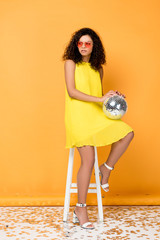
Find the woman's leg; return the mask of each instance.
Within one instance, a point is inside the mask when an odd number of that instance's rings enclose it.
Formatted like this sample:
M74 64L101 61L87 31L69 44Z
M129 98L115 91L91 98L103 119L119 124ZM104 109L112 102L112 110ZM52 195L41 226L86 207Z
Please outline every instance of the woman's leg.
M113 167L118 160L126 150L134 136L134 132L133 131L129 133L124 137L124 138L116 142L111 145L111 150L107 160L106 163L108 166ZM102 173L103 177L102 180L102 184L103 184L107 183L110 175L111 171L102 164L99 168ZM107 190L108 188L109 187L105 188Z
M87 196L88 190L89 185L92 172L94 166L95 158L94 146L85 146L81 147L77 147L81 157L81 165L78 172L77 177L78 198L78 203L86 203ZM77 207L77 205L75 211L77 215L77 216L79 219L81 225L84 223L89 221L87 211L87 207ZM94 225L89 225L89 227L92 227Z

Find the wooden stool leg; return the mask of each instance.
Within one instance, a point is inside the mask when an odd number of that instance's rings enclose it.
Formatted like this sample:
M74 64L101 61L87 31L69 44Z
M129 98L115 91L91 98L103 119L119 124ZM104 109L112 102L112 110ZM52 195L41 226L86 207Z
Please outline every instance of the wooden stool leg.
M66 185L65 200L64 209L63 222L66 222L68 218L69 211L70 201L70 189L72 181L73 164L74 156L74 152L75 148L70 148L69 159L68 165L67 180Z
M96 183L97 193L98 209L99 221L103 222L103 212L102 203L101 190L100 185L99 172L98 161L97 150L96 146L94 146L95 152L95 165L94 163L95 173Z

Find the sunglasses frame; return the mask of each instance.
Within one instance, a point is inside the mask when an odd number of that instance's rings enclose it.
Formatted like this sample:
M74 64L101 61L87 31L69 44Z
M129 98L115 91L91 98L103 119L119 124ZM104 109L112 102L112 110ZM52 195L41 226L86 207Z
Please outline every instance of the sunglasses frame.
M90 48L92 46L92 42L86 42L78 41L77 44L78 49L79 48L83 46L83 42L86 48ZM79 45L80 43L80 47Z

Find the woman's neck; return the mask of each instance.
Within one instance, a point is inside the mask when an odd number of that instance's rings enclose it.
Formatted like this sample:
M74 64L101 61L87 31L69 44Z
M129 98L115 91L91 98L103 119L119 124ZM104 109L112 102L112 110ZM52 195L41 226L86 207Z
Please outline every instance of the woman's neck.
M82 60L84 62L89 62L90 57L86 56L87 57L83 57Z

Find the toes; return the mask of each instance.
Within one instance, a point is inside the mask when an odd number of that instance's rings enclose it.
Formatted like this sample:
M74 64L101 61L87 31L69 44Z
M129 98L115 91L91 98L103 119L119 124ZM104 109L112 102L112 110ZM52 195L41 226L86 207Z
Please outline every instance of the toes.
M95 227L93 225L90 225L86 226L90 228L91 227Z

